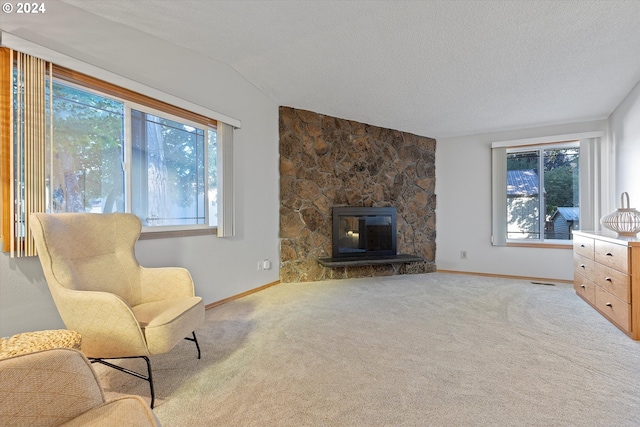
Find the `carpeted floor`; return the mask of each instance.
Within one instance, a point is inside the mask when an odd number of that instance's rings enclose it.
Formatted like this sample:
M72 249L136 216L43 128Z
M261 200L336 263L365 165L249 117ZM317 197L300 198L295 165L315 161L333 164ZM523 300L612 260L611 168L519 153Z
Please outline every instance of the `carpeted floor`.
M197 361L195 347L189 342L181 343L168 354L153 357L157 415L164 426L593 426L640 426L640 343L631 340L576 296L570 284L540 285L527 281L440 273L278 285L207 311L205 325L197 331L204 357ZM101 366L96 366L108 394L130 393L149 398L147 383ZM143 370L143 361L126 361L128 366Z

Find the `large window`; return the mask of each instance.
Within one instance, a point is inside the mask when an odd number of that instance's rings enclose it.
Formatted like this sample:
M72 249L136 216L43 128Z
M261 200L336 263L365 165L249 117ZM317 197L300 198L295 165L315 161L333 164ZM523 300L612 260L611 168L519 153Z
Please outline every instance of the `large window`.
M132 212L142 220L144 232L177 232L181 235L217 232L219 237L234 236L233 169L233 129L240 126L240 122L184 100L85 64L79 64L122 86L65 68L27 54L0 47L0 150L0 198L2 202L0 236L3 250L17 256L33 255L35 250L28 223L31 212Z
M52 131L47 205L52 212L134 212L148 227L196 225L216 226L216 211L208 208L210 203L215 204L216 162L208 160L216 153L216 129L159 111L147 108L94 91L54 80L52 87Z

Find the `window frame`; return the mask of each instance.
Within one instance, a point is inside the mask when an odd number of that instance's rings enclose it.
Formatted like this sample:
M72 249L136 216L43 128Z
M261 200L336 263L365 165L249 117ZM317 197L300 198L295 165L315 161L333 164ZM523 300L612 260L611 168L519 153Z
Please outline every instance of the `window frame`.
M557 249L573 249L573 242L569 240L539 239L507 239L507 193L506 188L507 166L507 149L526 151L536 147L544 148L559 147L564 143L577 141L580 149L579 168L579 183L580 229L596 229L595 219L599 208L594 203L600 171L598 164L601 158L599 144L605 133L601 131L579 133L493 142L491 146L492 165L491 170L491 183L492 193L491 210L492 226L490 238L492 246L548 248Z
M542 245L561 246L572 246L572 239L548 239L544 238L545 234L546 212L545 179L544 165L545 159L544 153L549 150L569 148L580 148L580 143L577 139L573 141L566 141L552 142L530 145L524 145L512 147L506 147L507 159L509 154L517 153L538 152L538 186L539 190L537 207L539 212L538 217L539 224L537 230L541 238L525 239L510 239L508 228L506 238L507 246L526 246L533 244L537 246Z
M231 237L235 235L235 194L233 180L233 134L235 130L243 128L240 120L205 107L209 102L197 104L180 97L146 85L146 78L143 74L134 80L120 73L113 72L64 53L4 31L0 31L0 64L5 71L10 67L12 51L19 52L39 58L56 67L68 69L74 76L81 75L154 100L217 122L217 130L218 216L217 234L215 227L198 230L157 231L153 233L143 233L139 239L213 234L219 237ZM0 237L3 252L11 252L12 257L30 256L30 254L14 253L13 248L14 242L22 248L25 244L25 237L15 236L13 215L14 207L10 195L12 187L10 177L12 168L8 160L11 156L9 126L2 126L1 140L0 148L3 160L0 164L0 195L2 199L2 208L0 212ZM7 79L8 73L2 73L0 84L2 90L1 107L7 114L2 114L3 119L11 120L13 109L8 107L6 95L12 91L12 79ZM219 83L212 81L209 86L216 87Z
M208 132L212 132L212 126L207 127L189 120L152 109L143 105L125 101L125 142L132 139L131 116L132 109L185 124L200 129L204 131L204 145L205 149L204 158L204 182L205 224L174 225L168 226L142 226L142 233L175 232L193 230L211 230L212 234L217 232L217 226L210 226L210 215L217 215L217 213L210 212L209 190L211 190L208 184L209 177L208 173L209 169L208 152L209 154L208 139ZM130 143L125 146L124 152L125 196L126 200L125 205L125 210L130 213L133 205L131 184L132 182L132 157L133 145ZM217 128L215 130L217 134Z
M77 75L90 76L94 79L147 97L198 115L230 125L234 129L241 129L243 124L240 120L186 100L186 99L175 96L126 77L124 75L109 71L60 52L4 31L0 31L1 41L1 46L35 56L51 63L58 67L67 69ZM216 86L216 81L210 84Z

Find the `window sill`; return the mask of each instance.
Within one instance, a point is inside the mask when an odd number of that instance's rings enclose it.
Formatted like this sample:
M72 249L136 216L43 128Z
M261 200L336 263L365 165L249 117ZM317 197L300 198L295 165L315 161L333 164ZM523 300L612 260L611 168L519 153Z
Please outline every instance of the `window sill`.
M569 243L549 243L543 242L535 243L531 242L527 243L519 243L509 242L505 245L508 247L524 247L537 248L560 249L573 249L573 245Z
M210 228L188 229L177 230L155 231L143 231L140 236L138 240L146 240L167 238L186 237L206 235L217 235L217 227L212 227Z

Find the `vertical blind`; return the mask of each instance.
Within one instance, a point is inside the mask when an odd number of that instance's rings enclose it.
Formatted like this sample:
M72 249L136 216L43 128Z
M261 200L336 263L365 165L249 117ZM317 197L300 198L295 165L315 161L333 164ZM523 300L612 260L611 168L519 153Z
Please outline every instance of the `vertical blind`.
M228 237L235 236L234 212L235 208L233 181L233 126L224 123L218 126L218 143L219 157L220 161L218 167L218 184L219 189L218 218L217 233L218 237Z
M2 243L2 252L10 252L10 243L9 236L11 236L10 205L10 201L9 196L11 192L10 170L11 158L10 136L12 132L12 112L10 99L12 91L12 85L11 50L4 48L0 48L0 239Z
M35 256L35 245L29 227L29 214L33 212L42 212L46 211L45 176L47 138L49 134L47 127L51 122L47 116L47 112L52 110L46 106L46 85L48 72L50 78L51 68L47 62L20 52L3 48L2 78L3 106L3 116L9 118L2 135L2 147L3 159L7 153L9 162L3 161L2 165L3 201L9 201L8 212L3 206L2 229L3 250L10 252L12 257ZM6 198L5 191L9 193Z

